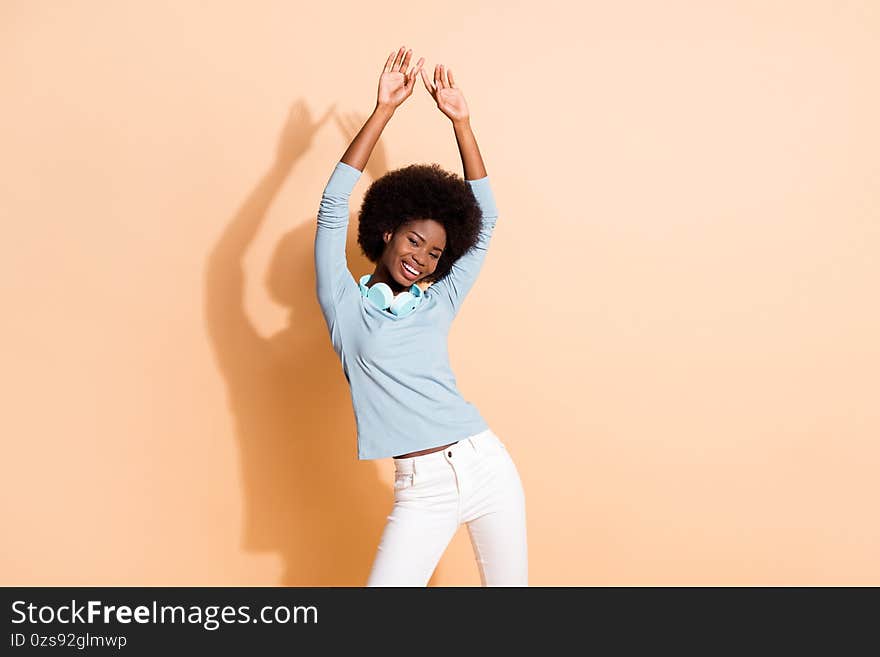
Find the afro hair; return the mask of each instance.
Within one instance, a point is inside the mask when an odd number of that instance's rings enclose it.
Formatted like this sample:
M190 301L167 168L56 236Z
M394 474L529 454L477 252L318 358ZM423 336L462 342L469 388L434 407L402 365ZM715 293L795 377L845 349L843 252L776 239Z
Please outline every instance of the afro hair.
M470 187L462 177L443 169L437 164L413 164L387 173L374 181L365 194L359 214L358 242L364 255L372 262L379 262L385 247L383 235L387 231L396 232L400 226L413 219L431 219L443 225L446 232L446 246L433 273L423 280L434 283L444 278L458 259L474 247L478 240L482 222L482 213Z

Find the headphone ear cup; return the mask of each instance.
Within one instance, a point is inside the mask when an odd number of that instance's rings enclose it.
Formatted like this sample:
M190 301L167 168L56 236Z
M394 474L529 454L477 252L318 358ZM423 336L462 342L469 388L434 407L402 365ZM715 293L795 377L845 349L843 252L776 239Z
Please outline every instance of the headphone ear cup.
M384 309L389 307L394 299L394 296L390 287L385 283L380 282L375 284L369 288L368 297L371 302L380 309Z
M406 291L399 294L397 298L392 302L390 309L393 314L400 317L405 316L412 312L418 306L421 301L421 297L416 296L410 292Z

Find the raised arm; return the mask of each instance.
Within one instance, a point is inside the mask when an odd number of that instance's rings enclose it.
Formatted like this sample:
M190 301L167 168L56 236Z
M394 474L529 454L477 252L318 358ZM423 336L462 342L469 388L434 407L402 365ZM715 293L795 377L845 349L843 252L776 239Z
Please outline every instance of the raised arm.
M422 78L426 88L435 100L439 109L449 118L452 123L462 162L465 180L470 187L482 211L482 225L477 244L453 264L449 273L432 287L449 300L454 316L458 312L465 297L475 282L483 264L498 215L497 207L484 163L471 127L469 110L461 90L456 86L452 72L443 65L439 64L435 67L433 84L422 69Z
M351 276L347 266L347 260L345 251L349 218L349 199L352 189L359 178L384 128L398 106L412 94L416 78L424 60L420 59L416 67L405 74L411 58L411 51L401 47L398 51L390 53L379 79L376 107L336 165L324 190L318 211L315 244L316 289L319 303L332 332L336 306Z
M452 122L463 166L465 180L469 181L483 178L487 176L483 160L470 124L470 116L468 107L461 90L455 86L454 78L451 69L447 69L444 65L438 63L435 67L433 83L429 82L427 75L422 68L422 78L426 88L436 102L438 107Z
M384 69L380 77L376 105L372 114L342 156L341 161L361 171L365 168L367 162L385 126L398 106L404 102L412 94L417 76L424 62L424 58L420 58L416 66L406 73L411 59L412 49L406 50L402 46L396 53L392 52L386 61Z

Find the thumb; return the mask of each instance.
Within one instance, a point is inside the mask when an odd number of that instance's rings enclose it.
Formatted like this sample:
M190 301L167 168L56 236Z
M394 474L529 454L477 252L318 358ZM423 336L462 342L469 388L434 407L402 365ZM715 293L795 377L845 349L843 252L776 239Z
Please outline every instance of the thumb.
M432 95L434 94L434 89L431 87L434 85L429 84L427 77L424 70L420 70L422 80L427 91Z

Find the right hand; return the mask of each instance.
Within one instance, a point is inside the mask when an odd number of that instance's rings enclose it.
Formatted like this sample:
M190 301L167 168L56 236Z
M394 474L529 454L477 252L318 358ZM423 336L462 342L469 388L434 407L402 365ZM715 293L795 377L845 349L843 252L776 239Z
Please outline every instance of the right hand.
M435 66L434 83L429 83L426 72L422 71L422 78L426 88L436 102L439 109L453 122L465 122L469 120L469 110L461 90L456 86L451 69L447 69L442 63Z
M377 102L377 106L383 106L394 110L407 99L413 92L415 81L418 76L425 59L421 57L416 66L406 72L410 62L412 49L407 50L402 46L397 52L393 52L389 55L379 81Z

